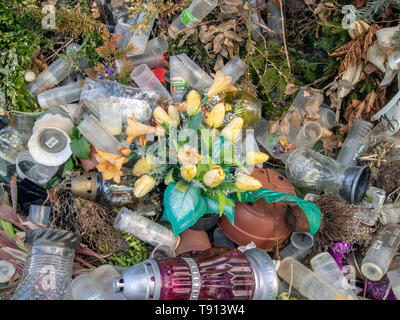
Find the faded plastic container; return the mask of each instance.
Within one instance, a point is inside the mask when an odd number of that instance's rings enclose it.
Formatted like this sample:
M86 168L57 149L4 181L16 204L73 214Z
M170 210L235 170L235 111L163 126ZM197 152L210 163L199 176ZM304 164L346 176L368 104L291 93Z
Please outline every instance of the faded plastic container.
M297 148L302 147L312 147L314 146L316 142L320 140L322 136L322 127L316 122L310 121L312 122L308 122L302 126L293 142L292 142Z
M372 281L379 281L387 272L395 254L399 248L400 244L400 225L390 223L384 226L378 233L375 239L369 248L363 260L362 259L361 270L362 274L368 279Z
M69 74L73 72L74 70L71 63L68 59L59 58L50 65L36 77L35 81L28 85L28 89L31 95L35 97L42 91L47 88L55 86L66 78L67 78ZM80 48L80 46L74 43L67 46L67 56L72 50L76 50Z
M49 221L51 211L51 207L49 206L34 205L30 205L29 210L28 220L36 224L44 226L47 226Z
M247 64L241 59L237 56L235 56L222 68L222 72L226 75L231 77L232 79L232 84L236 83L237 80L244 74L247 69Z
M163 67L165 62L163 52L160 48L156 48L150 52L146 52L140 55L137 55L126 58L124 61L132 65L133 66L138 66L142 64L146 64L150 69L156 68ZM121 60L116 60L117 69L120 71L122 68Z
M184 53L175 56L179 59L176 63L178 68L180 68L180 76L185 79L188 83L190 87L201 92L205 92L213 83L213 79L192 60Z
M121 145L119 141L110 133L108 131L104 125L92 115L89 115L79 124L78 129L86 139L98 149L104 152L116 154L120 152L116 149Z
M218 0L194 0L179 16L174 19L168 30L169 34L172 38L176 38L178 34L187 28L193 27L199 24L218 4Z
M288 283L292 283L293 287L303 296L311 300L346 300L346 298L341 292L324 281L321 275L312 271L296 260L292 257L287 257L281 261L278 271L279 276Z
M103 265L91 271L90 275L97 283L101 289L105 294L106 300L127 300L122 294L118 292L114 292L114 287L113 287L115 280L119 279L121 275L117 270L115 266L107 265Z
M302 147L294 150L290 153L286 160L286 176L294 185L308 189L333 193L339 195L350 203L360 203L368 190L371 173L370 167L347 167L330 158L320 154L309 148Z
M134 68L131 74L132 79L138 86L141 90L146 91L153 91L159 94L161 99L165 99L168 102L172 102L172 98L167 90L158 79L146 64L142 64Z
M72 154L70 146L71 139L66 132L56 127L49 126L40 129L35 132L28 141L28 145L29 151L33 159L38 163L45 166L59 166L66 162Z
M58 106L60 105L67 104L79 101L82 89L82 83L78 81L64 86L48 90L41 93L37 96L38 101L40 106L45 109Z
M108 132L114 136L118 135L122 133L123 119L123 117L118 104L116 103L111 105L103 104L100 105L100 121L104 127Z
M126 208L122 208L115 219L114 226L115 228L133 235L138 238L154 246L162 245L168 245L175 249L176 249L179 243L179 237L175 237L171 230L161 225Z
M395 224L400 223L400 204L398 203L395 203L391 204L387 204L382 207L380 211L380 217L379 215L380 222L384 225L388 224L393 223Z
M331 110L329 106L325 104L321 104L318 110L320 117L317 121L320 124L324 126L328 129L331 129L337 125L336 120L336 114Z
M397 299L400 300L400 268L399 268L392 270L388 271L387 275L390 281L391 286L394 293Z
M386 193L384 190L374 187L370 187L367 191L362 203L364 207L373 208L379 209L382 208L385 202L386 198Z
M16 160L16 169L18 176L22 179L28 179L33 182L39 185L43 185L49 182L53 176L58 172L59 166L48 166L42 165L36 162L31 155L29 151L25 151L21 152L18 156Z
M328 252L323 252L315 256L309 261L314 271L319 274L323 277L325 281L341 292L350 300L358 300L358 298L354 291L350 288L350 284L343 274L335 260Z
M105 292L101 288L97 282L88 274L82 274L78 276L71 282L69 290L70 290L72 300L106 300L107 298Z
M366 136L370 133L374 125L370 122L356 119L353 123L351 128L345 140L337 157L337 161L345 165L349 166L353 166L357 164L357 160L361 151L363 147L363 141Z
M169 60L170 68L170 90L173 101L174 104L178 104L182 102L185 95L188 90L188 83L184 77L185 73L182 72L182 68L181 64L176 56L171 56Z
M54 107L49 109L36 120L33 129L33 134L39 130L50 126L52 127L56 127L68 134L72 134L72 129L74 125L68 113L64 111L61 107Z
M148 41L146 48L145 53L147 53L151 52L155 50L160 50L164 53L168 51L169 46L168 42L165 38L161 37L156 37Z
M149 258L152 259L167 258L171 258L176 256L175 250L170 246L168 245L157 245L150 254Z
M25 241L28 246L27 256L24 267L23 276L16 290L11 298L13 300L62 300L66 293L72 274L73 262L76 248L80 245L81 238L75 234L68 231L46 228L37 228L26 233Z
M314 245L314 237L310 233L306 232L293 232L291 236L291 240L288 246L285 247L280 253L281 258L285 258L290 256L299 261L302 261L311 251L311 250Z
M115 27L114 31L114 35L120 34L120 38L118 42L116 43L116 47L121 50L122 50L126 49L130 42L130 40L132 36L131 28L132 26L128 24L121 21L120 20Z

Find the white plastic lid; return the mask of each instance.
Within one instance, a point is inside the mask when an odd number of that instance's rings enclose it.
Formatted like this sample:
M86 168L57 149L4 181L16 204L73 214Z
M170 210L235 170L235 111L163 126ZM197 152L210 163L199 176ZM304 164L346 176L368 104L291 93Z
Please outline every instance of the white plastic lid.
M56 127L47 127L37 130L31 137L28 142L28 147L31 154L34 160L40 164L48 166L58 166L64 164L69 158L72 154L70 147L71 138L64 132L60 129Z

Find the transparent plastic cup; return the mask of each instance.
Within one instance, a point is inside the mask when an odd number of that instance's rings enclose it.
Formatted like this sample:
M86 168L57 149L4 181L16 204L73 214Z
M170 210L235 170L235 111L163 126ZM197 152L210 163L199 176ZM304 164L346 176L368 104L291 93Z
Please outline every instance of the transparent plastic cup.
M163 51L162 50L158 48L154 48L152 51L143 53L144 54L129 57L124 60L125 63L128 63L133 66L138 66L142 64L146 64L150 69L156 68L163 67L164 63L165 63ZM117 59L116 63L118 70L121 71L122 69L122 61Z
M114 225L115 228L133 235L138 238L154 246L163 245L168 245L175 249L179 243L179 238L174 236L173 231L159 224L154 222L149 219L138 214L126 208L122 208L119 212L115 220Z
M72 300L106 300L105 294L97 282L88 274L82 274L78 276L71 282L70 287L71 296Z
M130 39L130 43L132 43L136 49L133 53L130 54L131 56L143 54L145 52L149 39L149 37L155 21L155 19L152 19L150 23L148 28L145 30L135 30L132 34L131 38ZM147 12L143 11L145 12L142 12L136 16L128 20L128 24L133 25L137 25L141 23L144 19Z
M49 221L51 211L51 207L50 206L30 205L29 210L28 220L36 224L44 226L47 226Z
M308 122L302 126L293 142L294 145L299 148L300 147L313 147L317 141L321 139L322 135L322 127L316 122L310 121L312 122Z
M244 73L247 69L247 64L241 59L237 56L234 56L222 69L223 73L228 76L232 77L232 84L236 83L236 82Z
M38 101L40 106L45 109L58 106L60 105L67 104L79 101L82 89L82 83L78 81L79 82L74 82L64 86L48 90L41 93L37 96Z
M311 259L310 263L314 271L319 274L323 277L325 281L344 294L348 299L353 300L358 300L357 296L354 291L350 288L350 284L343 274L338 265L332 256L327 252L322 252Z
M115 154L119 153L117 149L121 145L119 141L109 132L103 124L92 115L90 115L82 121L78 127L78 129L86 139L98 149L104 152L111 153L115 153Z
M302 295L311 300L346 300L346 297L338 290L323 280L322 276L312 271L296 260L292 257L287 257L281 261L278 271L279 276L288 283L292 283L293 287Z
M162 51L164 53L168 51L169 46L168 42L165 38L161 37L156 37L148 41L146 48L145 53L151 52L157 49Z
M399 203L395 203L393 204L388 204L384 205L380 211L380 217L379 215L380 222L384 225L392 223L396 224L400 223L400 205Z
M184 79L185 74L182 70L182 66L177 57L172 55L169 60L170 68L170 82L171 80L170 89L172 98L174 104L178 104L182 102L185 95L188 90L188 83L185 78Z
M330 108L330 107L324 104L321 104L318 110L320 117L317 121L319 123L324 126L328 129L331 129L336 126L336 115Z
M134 68L131 74L132 79L138 86L138 87L144 91L153 91L159 94L161 99L165 99L167 103L168 102L172 102L172 97L166 89L147 65L142 64Z
M108 300L127 300L121 293L114 291L114 282L120 278L121 274L117 271L115 267L110 265L103 265L91 271L90 275L97 283L101 289L105 294L105 298Z
M175 257L176 256L175 251L171 246L167 245L158 245L158 246L154 248L149 257L154 259L161 258Z

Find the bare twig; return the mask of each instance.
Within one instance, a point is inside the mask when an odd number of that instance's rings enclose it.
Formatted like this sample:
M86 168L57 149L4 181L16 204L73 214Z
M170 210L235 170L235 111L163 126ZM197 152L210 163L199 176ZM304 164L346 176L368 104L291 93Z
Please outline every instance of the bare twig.
M288 53L286 41L286 38L284 24L284 20L283 9L282 2L283 1L279 0L280 9L281 13L281 17L282 33L283 37L284 47L285 52L288 66L288 67L290 71L291 67Z

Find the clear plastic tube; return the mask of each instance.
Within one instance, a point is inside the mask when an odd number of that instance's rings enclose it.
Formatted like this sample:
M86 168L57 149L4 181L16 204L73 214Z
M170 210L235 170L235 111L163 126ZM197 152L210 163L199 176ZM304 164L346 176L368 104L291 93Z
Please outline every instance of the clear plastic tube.
M29 210L28 220L32 222L43 226L47 226L48 224L51 211L51 207L50 206L30 205Z
M41 93L37 96L38 101L40 106L45 109L58 106L60 105L67 104L79 101L82 89L82 83L78 81L64 86L45 91Z
M319 274L323 277L325 281L344 294L348 299L353 300L358 300L357 296L354 291L350 287L350 285L340 269L338 265L332 256L327 252L322 252L311 259L310 263L314 271Z
M150 23L148 29L139 31L140 30L135 30L132 34L131 39L130 37L129 43L132 43L136 49L132 54L129 55L133 56L136 55L140 55L144 53L146 49L149 39L149 37L155 21L155 19L153 19ZM128 24L133 25L139 25L143 20L147 12L144 11L135 17L128 20Z
M400 245L400 225L394 224L387 224L379 231L377 236L365 255L361 265L361 273L367 278L372 281L379 281L387 272L394 256Z
M400 300L400 268L398 268L393 270L392 270L387 273L388 278L389 278L392 289L397 299Z
M324 126L328 129L331 129L336 126L336 116L334 112L328 106L324 104L321 104L319 107L319 112L320 118L316 121L319 123Z
M146 52L140 55L137 55L129 57L124 61L134 66L137 66L142 64L146 64L150 69L162 67L164 65L165 59L164 61L164 56L162 50L158 48L156 48L150 52ZM122 70L122 61L117 59L116 63L118 70Z
M175 249L179 243L179 238L175 237L171 230L159 224L154 222L149 219L138 214L126 208L122 208L119 212L115 220L114 225L115 228L133 235L138 238L154 246L161 245L161 244L168 245Z
M292 283L294 288L299 291L302 295L311 300L346 300L346 297L338 290L323 280L322 276L312 271L296 260L292 257L287 257L281 261L278 271L279 276L288 283Z
M170 26L168 31L170 36L173 38L176 38L178 34L187 28L193 27L200 23L216 6L218 4L218 0L194 0L187 9L186 9L177 17L174 20Z
M354 121L350 130L337 157L337 161L345 165L352 166L356 165L358 157L363 146L363 140L373 128L373 124L369 122L358 119L354 120Z
M308 122L302 126L293 142L293 143L297 148L302 147L313 147L317 141L321 139L322 135L322 127L316 122Z
M88 140L92 144L101 151L109 153L118 153L117 147L121 146L119 141L110 133L108 131L105 126L92 115L90 115L82 121L78 127L78 129Z
M35 81L28 85L28 89L31 95L35 97L42 91L47 88L53 87L68 77L68 75L74 71L72 67L71 61L63 58L59 58L50 65L36 77ZM79 45L72 43L67 48L67 56L70 51L78 49Z
M157 50L161 50L164 53L168 51L169 46L168 42L165 38L161 37L156 37L148 41L146 48L145 53L148 53L153 51L157 49Z
M80 237L68 231L45 228L38 228L27 232L25 240L28 246L28 250L22 278L16 290L11 298L13 300L62 300L67 291L67 288L71 279L75 249L80 245Z
M166 89L147 65L141 64L134 69L131 74L132 79L139 87L141 89L145 91L153 91L159 94L161 99L165 99L168 102L172 102L172 98Z
M223 73L228 76L232 77L232 84L234 84L244 73L247 69L247 64L237 56L234 56L222 69Z

